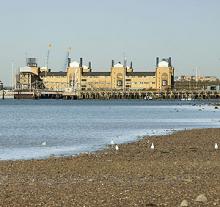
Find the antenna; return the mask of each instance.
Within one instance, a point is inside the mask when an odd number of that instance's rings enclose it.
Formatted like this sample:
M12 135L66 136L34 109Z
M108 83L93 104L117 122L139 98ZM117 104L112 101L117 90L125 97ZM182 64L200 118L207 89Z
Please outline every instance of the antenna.
M25 57L26 65L27 67L27 56L28 56L27 52L25 52Z
M12 83L11 81L12 87L12 91L14 88L14 63L12 61L11 65L12 75L12 81L11 79Z

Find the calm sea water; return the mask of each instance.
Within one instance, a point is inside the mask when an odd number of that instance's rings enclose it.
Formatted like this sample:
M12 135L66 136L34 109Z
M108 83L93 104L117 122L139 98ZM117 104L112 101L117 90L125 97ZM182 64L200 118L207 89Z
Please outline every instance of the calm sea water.
M50 156L71 155L75 155L82 152L94 151L105 147L110 143L112 138L117 143L133 141L144 135L165 134L176 130L196 128L205 128L220 127L220 109L214 109L214 106L208 105L211 101L199 101L193 102L185 101L157 101L135 100L112 100L108 101L92 100L10 100L0 100L0 128L0 159L4 160L45 158ZM46 141L45 147L41 144Z

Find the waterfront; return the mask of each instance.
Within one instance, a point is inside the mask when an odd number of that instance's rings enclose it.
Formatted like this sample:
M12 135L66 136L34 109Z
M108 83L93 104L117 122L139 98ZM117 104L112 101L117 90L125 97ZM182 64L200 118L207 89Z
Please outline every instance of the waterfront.
M214 105L207 105L212 102L208 100L186 101L165 101L127 100L111 100L107 101L93 100L77 100L73 101L61 100L0 100L0 107L1 118L0 123L1 127L0 138L0 156L1 160L16 159L46 158L50 156L75 155L83 152L94 151L105 148L110 143L113 138L116 143L121 143L133 141L139 139L144 135L151 135L171 133L176 130L190 129L195 128L220 128L220 109L214 109ZM46 142L46 146L42 146L42 142ZM218 102L218 100L213 101Z
M8 161L0 161L0 168L1 173L0 182L0 206L69 206L110 207L127 206L132 207L136 206L151 207L167 206L171 207L178 206L189 206L193 207L206 206L220 206L220 190L219 186L220 180L220 161L219 150L214 150L214 143L220 143L220 129L201 129L199 130L184 131L165 136L158 136L144 139L134 143L119 145L119 150L116 152L114 148L90 154L81 154L80 156L64 158L52 158L44 160ZM155 145L155 150L149 149L152 141ZM189 205L179 205L186 202Z

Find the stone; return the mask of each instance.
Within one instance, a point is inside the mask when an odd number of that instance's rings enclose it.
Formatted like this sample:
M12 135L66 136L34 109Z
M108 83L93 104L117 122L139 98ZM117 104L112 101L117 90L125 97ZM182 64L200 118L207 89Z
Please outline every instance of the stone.
M188 207L189 205L188 206L188 201L187 200L183 200L180 205L180 207Z
M206 198L205 194L201 194L198 196L197 197L195 201L198 202L206 203L207 201L207 196Z

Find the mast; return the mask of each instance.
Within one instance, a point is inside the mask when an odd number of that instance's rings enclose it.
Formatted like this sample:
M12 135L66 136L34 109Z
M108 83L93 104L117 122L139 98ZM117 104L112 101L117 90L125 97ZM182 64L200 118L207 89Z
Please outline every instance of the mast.
M196 83L196 90L197 88L198 76L198 68L196 66L196 81L195 79Z
M74 89L74 85L73 78L73 73L72 75L72 91Z
M45 77L46 79L47 73L48 71L49 73L49 60L50 54L50 50L52 46L52 44L49 44L48 47L47 55L46 64Z
M49 62L50 50L52 46L52 44L49 44L48 47L47 56L46 65L47 71L49 67Z
M123 80L123 93L125 90L125 78L127 70L127 59L124 51L123 55L124 63L124 67Z
M12 61L11 66L11 68L12 72L11 70L12 74L10 75L12 75L11 80L11 86L13 91L14 89L14 63Z

